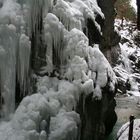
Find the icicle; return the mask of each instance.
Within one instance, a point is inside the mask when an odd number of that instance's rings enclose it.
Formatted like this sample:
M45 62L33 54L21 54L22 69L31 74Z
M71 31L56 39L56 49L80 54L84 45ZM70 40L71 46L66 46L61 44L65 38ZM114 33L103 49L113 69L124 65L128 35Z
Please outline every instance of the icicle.
M31 32L35 33L36 30L37 32L37 28L38 28L40 24L40 19L38 18L45 17L47 15L48 11L51 11L53 3L52 5L52 2L54 1L50 0L29 0L28 2L27 0L27 5L29 5L29 15L27 23L29 23L29 34L33 33Z
M53 12L58 18L59 16L60 21L64 24L65 28L70 31L71 29L76 28L80 30L82 30L82 26L81 22L84 20L83 17L82 13L78 10L76 8L72 7L71 3L69 3L63 0L58 0L56 6L55 4Z
M3 95L4 87L3 88L4 82L5 72L6 66L5 65L5 61L6 53L3 47L4 46L0 46L0 99L1 97L0 102L0 106L2 106L3 99Z
M25 88L27 88L26 86L27 76L28 78L29 65L30 59L30 55L31 43L30 45L29 36L28 38L25 34L21 34L19 41L19 55L18 70L18 78L20 85L21 90L24 92L25 92Z
M2 107L2 113L1 115L8 117L10 113L11 113L14 111L15 105L15 77L16 69L15 71L16 65L16 50L17 40L16 29L14 25L0 25L0 43L1 47L0 51L0 55L1 61L0 59L1 66L0 64L1 84L1 95L4 101L4 105Z
M64 26L61 24L56 16L50 13L46 16L46 17L44 21L44 27L45 41L47 45L46 56L47 65L51 64L49 65L51 66L47 66L48 68L51 67L52 69L52 65L56 66L57 67L62 67L60 66L64 64L64 53L63 55L64 51L63 52L64 48L64 43L63 45L64 37Z

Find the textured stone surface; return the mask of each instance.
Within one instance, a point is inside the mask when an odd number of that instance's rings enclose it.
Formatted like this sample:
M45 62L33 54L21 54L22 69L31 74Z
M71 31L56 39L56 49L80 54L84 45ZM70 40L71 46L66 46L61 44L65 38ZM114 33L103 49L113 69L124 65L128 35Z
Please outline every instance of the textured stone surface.
M116 43L117 43L119 42L114 43L116 42L112 40L116 39L114 38L116 35L116 33L114 31L114 24L115 12L114 8L115 0L111 1L109 0L103 1L105 0L97 0L98 4L102 10L103 14L104 12L105 19L104 23L102 27L103 36L101 44L101 48L104 48L102 49L106 48L116 45Z
M120 36L118 36L118 35L114 30L114 19L116 15L115 8L114 10L114 5L116 1L116 0L111 1L109 0L97 0L98 4L102 10L102 11L104 14L105 18L104 22L101 27L102 27L102 33L103 33L100 44L100 48L108 60L111 64L115 64L113 63L117 61L115 60L114 62L114 58L118 58L115 56L118 56L118 52L117 49L113 49L115 48L113 47L118 48L118 44L120 40Z

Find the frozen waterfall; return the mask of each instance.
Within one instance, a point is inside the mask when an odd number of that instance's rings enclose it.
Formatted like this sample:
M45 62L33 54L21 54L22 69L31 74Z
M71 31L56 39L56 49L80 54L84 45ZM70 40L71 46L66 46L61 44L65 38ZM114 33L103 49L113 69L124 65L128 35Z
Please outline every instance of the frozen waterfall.
M83 96L83 107L85 102L86 97L92 94L92 100L101 101L103 96L104 96L102 92L104 87L108 86L107 93L112 98L114 95L116 83L116 77L109 63L99 49L99 44L94 44L89 47L89 40L83 32L84 29L87 25L87 19L90 19L97 30L102 34L100 25L96 20L97 14L104 20L104 16L96 0L60 0L56 1L48 0L0 0L0 105L2 121L0 123L0 139L5 140L63 140L77 140L80 132L80 116L76 109L78 103L81 96ZM35 87L36 89L34 93L30 90L32 83L32 77L36 79ZM22 101L16 106L15 96L22 97ZM36 63L37 70L31 65L32 61ZM7 118L12 114L8 121L3 121L7 116ZM83 111L85 113L84 108Z

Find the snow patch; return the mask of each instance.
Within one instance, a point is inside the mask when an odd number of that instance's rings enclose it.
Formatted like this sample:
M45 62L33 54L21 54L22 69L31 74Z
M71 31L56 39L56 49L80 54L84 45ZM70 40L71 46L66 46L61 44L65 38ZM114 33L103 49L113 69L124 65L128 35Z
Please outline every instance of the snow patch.
M129 126L129 122L128 122L122 126L118 132L117 135L120 136L118 140L128 140L129 127L127 126ZM140 132L140 119L136 119L134 120L134 124L133 129L134 127L133 132L133 139L139 139L140 135L139 136ZM126 130L124 129L127 128Z

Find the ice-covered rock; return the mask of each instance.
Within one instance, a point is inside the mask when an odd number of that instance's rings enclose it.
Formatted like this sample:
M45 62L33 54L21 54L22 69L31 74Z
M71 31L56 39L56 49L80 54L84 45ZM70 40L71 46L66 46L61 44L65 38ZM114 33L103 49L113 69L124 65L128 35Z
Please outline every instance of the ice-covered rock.
M0 138L3 140L57 140L76 140L81 138L82 140L99 139L104 139L105 135L110 132L116 120L115 111L114 113L115 102L114 97L116 90L116 77L109 63L100 50L96 40L101 40L98 38L102 35L100 22L98 21L98 17L103 20L104 16L96 0L60 0L56 1L48 0L7 0L1 1L0 12L0 82L0 92L2 111L1 115L8 117L9 115L9 120L6 122L3 117L0 127ZM36 89L34 94L30 88L31 73L37 76L32 76L36 81ZM16 110L14 110L16 105L15 97L23 99L18 106ZM108 128L110 121L106 120L111 116L111 124ZM90 34L90 29L92 29L93 34Z

